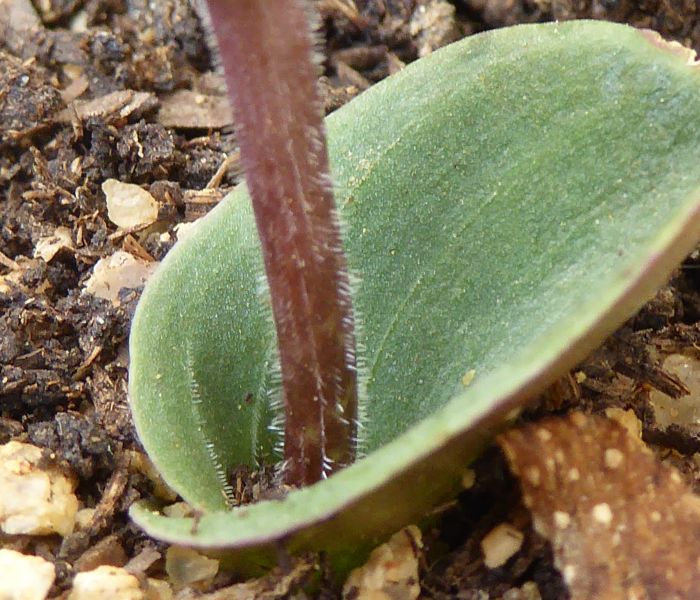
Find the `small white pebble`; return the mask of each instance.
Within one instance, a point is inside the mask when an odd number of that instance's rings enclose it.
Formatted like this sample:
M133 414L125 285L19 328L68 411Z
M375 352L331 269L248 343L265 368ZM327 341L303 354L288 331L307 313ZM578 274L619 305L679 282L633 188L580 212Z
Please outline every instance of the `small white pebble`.
M75 576L72 588L68 596L68 600L144 600L145 595L140 586L137 578L124 569L116 567L103 565L93 570L79 573Z
M102 183L102 189L106 197L108 217L114 224L124 229L133 228L153 223L158 218L158 203L149 192L134 184L124 183L114 179L109 179Z
M521 531L508 523L502 523L497 526L488 533L481 541L481 547L484 558L484 564L489 568L493 569L504 565L519 550L523 543L524 535Z
M0 549L0 600L44 600L50 589L55 577L54 565L39 557L26 555L7 549Z
M592 512L593 519L598 522L604 525L609 525L612 520L612 512L610 506L606 503L599 503L593 507Z
M422 547L422 536L420 530L414 525L409 525L392 536L389 541L379 546L372 551L368 560L364 565L353 570L343 586L343 598L379 599L399 598L403 600L415 600L420 595L419 570L419 558Z
M42 455L41 449L32 445L12 441L0 446L0 529L9 534L25 534L42 535L56 533L65 536L73 532L79 502L73 492L75 484L56 468L39 468Z

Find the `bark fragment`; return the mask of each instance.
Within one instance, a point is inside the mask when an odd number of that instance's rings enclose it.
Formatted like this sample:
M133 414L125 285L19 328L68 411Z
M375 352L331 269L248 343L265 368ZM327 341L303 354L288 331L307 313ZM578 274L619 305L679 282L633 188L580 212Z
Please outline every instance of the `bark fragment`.
M629 435L623 427L604 418L574 413L566 417L549 418L503 434L498 440L512 470L520 480L524 503L531 511L535 529L552 542L557 566L570 588L572 599L693 598L700 590L700 498L694 495L676 470L659 462L640 440Z

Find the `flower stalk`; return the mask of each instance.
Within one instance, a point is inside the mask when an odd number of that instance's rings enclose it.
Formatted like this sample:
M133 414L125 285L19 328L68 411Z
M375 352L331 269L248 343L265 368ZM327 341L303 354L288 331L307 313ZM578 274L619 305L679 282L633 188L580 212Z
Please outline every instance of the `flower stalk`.
M237 138L262 248L278 342L285 411L284 443L285 479L289 484L300 486L312 484L355 460L358 403L354 324L348 272L330 179L322 108L317 87L317 68L314 62L314 42L306 5L302 0L208 0L209 7L235 117Z

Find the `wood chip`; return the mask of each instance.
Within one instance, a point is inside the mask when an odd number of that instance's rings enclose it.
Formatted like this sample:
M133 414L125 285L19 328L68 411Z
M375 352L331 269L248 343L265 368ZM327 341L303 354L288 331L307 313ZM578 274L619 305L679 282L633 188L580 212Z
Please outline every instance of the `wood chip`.
M157 116L157 122L166 127L193 129L219 129L233 124L232 112L226 96L217 96L200 93L190 90L179 90L161 98L161 106Z
M157 550L155 546L148 545L135 556L128 561L124 566L125 569L131 573L137 575L143 575L154 563L162 558L161 553Z
M139 92L132 90L119 90L94 99L83 101L77 100L58 114L57 121L65 123L72 123L75 119L82 120L92 117L99 117L107 121L119 119L146 112L157 106L158 101L154 94L146 92Z
M387 46L379 45L381 46L355 46L334 51L330 59L334 62L341 62L357 70L371 69L387 57Z
M321 14L334 14L341 15L347 19L361 31L369 26L368 20L358 10L354 0L320 0L318 7Z
M71 232L67 227L60 226L55 229L53 234L42 238L37 241L34 251L34 258L40 257L47 263L51 262L56 255L62 250L74 251L75 247L72 238Z
M345 63L336 60L335 65L338 78L344 85L351 85L362 91L366 90L371 86L371 82L365 78L362 74Z
M513 472L520 480L524 503L531 511L535 529L552 542L556 564L570 589L572 600L593 598L607 600L693 598L700 592L700 499L694 495L676 470L659 462L646 447L617 423L601 417L573 413L567 417L550 418L503 434L498 439Z
M79 558L74 561L73 568L76 572L91 571L102 565L120 567L124 566L127 561L126 554L118 536L115 534L111 534L87 548Z

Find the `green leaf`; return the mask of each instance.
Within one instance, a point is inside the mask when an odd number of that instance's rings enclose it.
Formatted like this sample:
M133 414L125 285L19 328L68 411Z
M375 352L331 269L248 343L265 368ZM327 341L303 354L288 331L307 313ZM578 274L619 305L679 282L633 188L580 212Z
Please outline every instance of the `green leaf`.
M241 187L211 213L188 239L176 246L147 287L135 317L131 341L131 399L140 440L165 478L185 499L206 513L194 530L190 519L168 519L138 505L131 515L152 535L174 542L209 548L272 548L282 538L292 551L309 547L329 550L372 542L413 519L457 490L460 473L512 410L579 359L642 303L700 238L700 74L685 53L672 51L632 28L599 22L571 22L506 29L470 37L414 64L365 93L327 119L330 152L346 234L347 259L358 278L354 299L360 317L366 391L363 445L369 456L327 480L276 500L226 511L221 471L273 457L270 398L278 393L274 374L275 342L268 301L258 292L262 264L248 197Z

